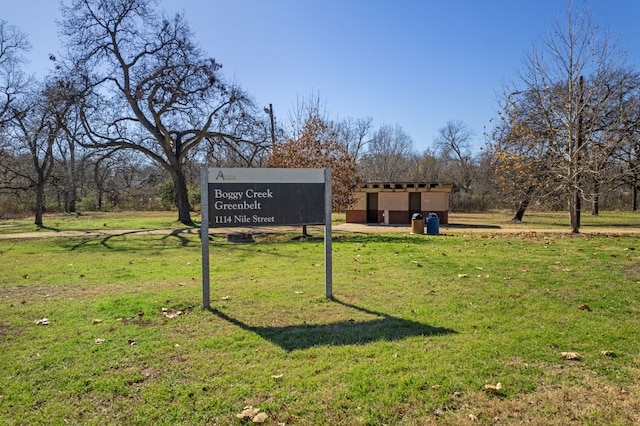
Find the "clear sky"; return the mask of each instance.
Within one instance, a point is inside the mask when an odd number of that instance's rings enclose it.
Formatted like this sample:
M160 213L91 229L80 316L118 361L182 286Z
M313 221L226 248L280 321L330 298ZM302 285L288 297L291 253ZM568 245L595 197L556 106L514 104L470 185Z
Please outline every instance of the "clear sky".
M223 64L224 75L241 85L261 107L272 103L277 120L286 120L299 98L319 97L331 118L372 118L375 129L384 124L399 125L411 136L418 153L430 147L440 128L450 120L461 120L476 133L475 146L484 144L484 131L491 128L490 119L496 115L497 97L504 81L512 81L526 51L545 29L564 16L567 0L161 0L159 6L171 14L183 11L203 50ZM51 64L46 58L61 51L55 20L60 18L56 0L24 0L4 3L0 17L25 32L33 45L27 70L42 77ZM640 0L586 0L595 21L619 38L619 46L628 53L629 63L640 71ZM582 5L582 0L574 0L574 5Z

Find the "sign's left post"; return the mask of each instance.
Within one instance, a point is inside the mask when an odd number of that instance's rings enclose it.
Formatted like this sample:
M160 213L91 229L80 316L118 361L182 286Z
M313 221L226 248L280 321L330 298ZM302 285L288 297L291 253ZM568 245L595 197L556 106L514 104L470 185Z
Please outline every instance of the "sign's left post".
M208 168L205 166L201 168L201 224L200 235L202 250L202 273L203 309L210 309L209 264L209 213L208 190Z

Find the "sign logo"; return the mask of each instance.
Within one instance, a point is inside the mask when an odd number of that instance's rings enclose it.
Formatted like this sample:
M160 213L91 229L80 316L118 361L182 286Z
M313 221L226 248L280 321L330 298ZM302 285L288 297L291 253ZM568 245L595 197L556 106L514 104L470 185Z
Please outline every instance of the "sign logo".
M226 177L221 169L216 176L215 180L218 181L220 180L225 181L233 181L237 179L235 175L227 175Z

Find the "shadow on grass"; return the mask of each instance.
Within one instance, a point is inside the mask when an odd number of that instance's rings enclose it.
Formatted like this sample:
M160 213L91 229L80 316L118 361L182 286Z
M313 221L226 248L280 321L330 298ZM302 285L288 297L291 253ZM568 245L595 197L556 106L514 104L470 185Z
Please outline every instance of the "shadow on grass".
M167 235L161 237L160 240L165 240L171 237L177 238L180 242L181 246L184 247L188 246L193 242L181 234L183 234L188 232L190 228L182 229L175 229ZM103 238L100 244L107 248L112 249L110 245L110 240L114 238L121 237L129 235L134 235L138 234L143 235L148 233L148 230L135 230L133 231L129 231L107 236Z
M350 320L324 324L305 324L282 326L255 326L247 324L214 308L209 309L217 317L243 329L254 333L288 351L306 349L317 346L356 345L361 345L382 340L389 341L398 341L409 337L422 336L426 337L452 334L456 334L454 330L442 327L437 327L415 321L404 319L365 308L357 306L332 298L331 301L347 308L374 315L375 319L360 321Z
M461 229L501 229L502 227L498 225L478 224L451 223L445 225L441 225L441 226L446 228Z
M173 238L177 238L180 242L181 247L186 247L190 245L193 241L183 235L188 231L185 229L175 229L168 235L163 237L162 240L164 240L173 237ZM198 244L199 246L199 242L198 240Z
M60 232L60 230L59 228L42 225L43 226L37 226L37 230L40 231L42 230L47 231Z
M421 245L428 241L427 235L413 235L408 233L383 233L351 232L347 233L334 234L332 240L334 244L347 243L363 243L372 244L379 243L383 244L388 243L401 243Z
M122 251L124 248L115 248L112 244L112 240L122 237L139 235L142 236L149 236L149 230L135 230L131 231L125 231L105 236L97 236L86 237L71 246L68 250L73 251L81 249L89 244L99 240L100 245L109 250L115 250ZM186 235L190 234L190 228L183 228L181 229L175 229L165 235L158 234L159 239L163 241L173 238L177 238L183 248L196 244L199 246L200 242L189 238Z

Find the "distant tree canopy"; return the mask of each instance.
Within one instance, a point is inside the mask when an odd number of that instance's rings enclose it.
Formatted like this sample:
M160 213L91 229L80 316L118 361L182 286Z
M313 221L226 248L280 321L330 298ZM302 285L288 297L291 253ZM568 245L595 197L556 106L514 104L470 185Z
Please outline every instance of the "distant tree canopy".
M397 182L410 180L411 171L416 161L412 138L404 130L400 125L391 126L389 125L384 125L375 132L368 144L366 152L362 156L359 168L362 176L365 181L374 181Z

